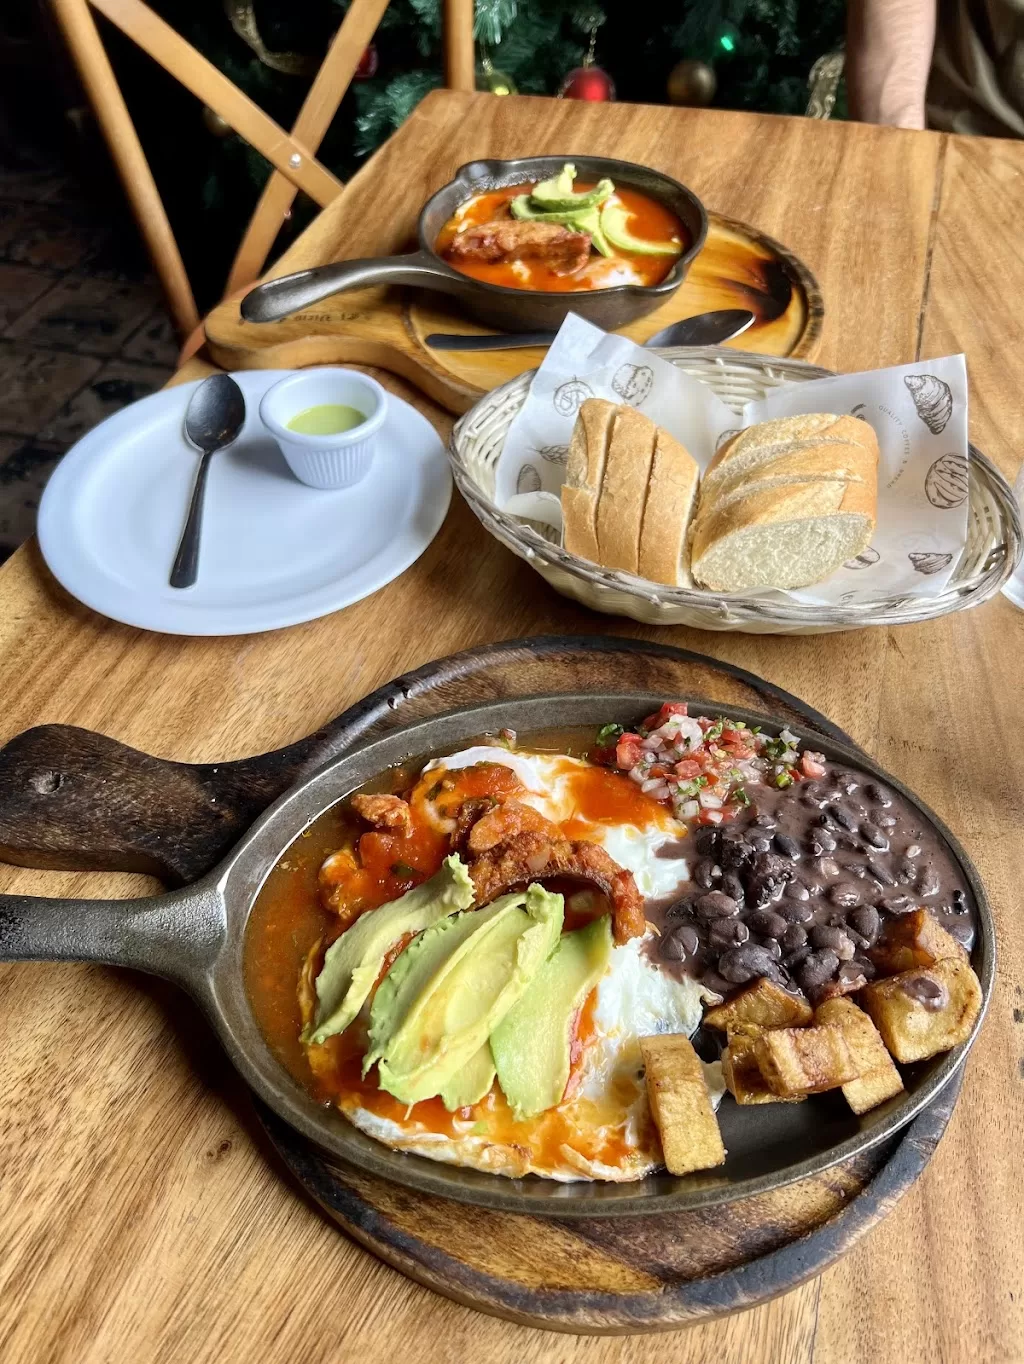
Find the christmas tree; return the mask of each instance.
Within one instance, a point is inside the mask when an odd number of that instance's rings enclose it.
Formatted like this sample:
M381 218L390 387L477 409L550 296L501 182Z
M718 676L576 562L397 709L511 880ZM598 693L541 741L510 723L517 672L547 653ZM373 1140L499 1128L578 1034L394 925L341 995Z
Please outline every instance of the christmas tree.
M601 7L564 0L475 0L475 25L481 89L592 98L609 97L643 103L711 103L720 107L798 114L807 108L809 75L815 60L841 46L845 0L649 0L640 18L629 0L605 0ZM228 265L270 167L257 153L198 107L190 96L111 30L110 49L204 307L219 297ZM222 8L204 0L149 0L160 13L282 125L291 126L329 41L348 7L348 0L225 0ZM344 180L399 126L428 91L442 84L442 0L392 0L320 151L321 160ZM310 211L298 205L285 237L302 226ZM579 68L590 62L591 78L580 83Z

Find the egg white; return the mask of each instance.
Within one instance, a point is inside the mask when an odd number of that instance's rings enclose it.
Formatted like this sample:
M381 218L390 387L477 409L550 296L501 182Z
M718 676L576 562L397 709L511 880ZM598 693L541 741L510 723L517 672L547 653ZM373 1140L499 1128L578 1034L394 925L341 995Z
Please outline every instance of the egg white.
M632 872L638 888L644 898L662 899L674 895L689 878L689 865L685 856L675 856L672 846L686 836L686 826L672 817L666 809L653 806L650 822L643 826L587 821L586 839L600 844L618 864ZM527 790L518 798L556 824L579 817L573 806L569 777L573 769L592 767L587 761L566 756L512 751L496 746L478 745L426 764L424 770L446 769L453 771L483 763L497 764L512 769ZM659 856L659 850L673 850L672 856Z

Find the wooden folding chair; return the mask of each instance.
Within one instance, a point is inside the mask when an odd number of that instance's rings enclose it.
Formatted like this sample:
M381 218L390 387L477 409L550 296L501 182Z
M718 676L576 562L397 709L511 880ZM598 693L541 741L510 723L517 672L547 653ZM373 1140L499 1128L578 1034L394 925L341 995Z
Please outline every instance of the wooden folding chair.
M167 298L173 319L182 337L194 332L200 322L193 292L160 195L91 11L104 15L269 161L273 168L231 267L226 290L229 295L247 286L259 275L298 189L324 208L342 189L342 183L316 159L316 153L384 13L389 0L352 0L290 132L283 129L199 52L141 0L52 0L52 5L104 135ZM444 0L445 79L450 89L474 90L473 0Z

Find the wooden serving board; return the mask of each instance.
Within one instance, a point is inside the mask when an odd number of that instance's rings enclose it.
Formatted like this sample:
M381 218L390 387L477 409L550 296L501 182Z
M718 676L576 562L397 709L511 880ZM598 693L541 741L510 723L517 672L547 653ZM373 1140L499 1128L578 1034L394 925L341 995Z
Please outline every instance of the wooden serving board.
M664 1330L761 1302L822 1271L883 1217L925 1167L951 1115L960 1087L959 1075L908 1128L884 1144L823 1173L773 1192L700 1211L614 1219L552 1220L497 1213L396 1187L335 1161L257 1104L258 1114L288 1170L340 1226L389 1265L463 1304L525 1324L572 1332L619 1333ZM25 866L151 871L177 885L212 868L264 807L303 776L352 747L418 719L502 697L600 690L647 693L743 707L852 745L847 735L799 699L737 667L665 645L604 637L545 636L490 645L434 662L387 684L306 739L270 754L225 764L188 765L156 759L86 730L50 725L25 732L0 751L0 857Z
M225 369L301 367L326 363L376 364L407 379L451 412L463 413L488 391L542 362L545 348L487 352L447 352L427 346L423 338L434 332L488 334L488 330L469 320L450 299L428 291L373 288L339 294L276 324L244 323L237 298L220 304L205 321L211 356ZM823 302L814 276L793 253L753 227L711 213L707 242L680 289L657 311L620 329L638 343L672 322L715 309L746 308L755 313L756 323L732 344L739 349L780 356L809 357L817 344L823 320ZM298 242L286 258L288 271L353 257L341 234L336 242L318 240L315 256Z

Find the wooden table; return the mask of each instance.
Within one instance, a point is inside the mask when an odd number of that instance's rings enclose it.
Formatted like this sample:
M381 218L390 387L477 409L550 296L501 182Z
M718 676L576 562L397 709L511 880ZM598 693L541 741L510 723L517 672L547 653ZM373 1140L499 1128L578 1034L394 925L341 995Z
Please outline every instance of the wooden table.
M1024 618L1004 600L927 625L798 639L657 630L588 614L556 596L528 567L490 540L457 498L442 533L418 564L373 598L318 622L264 636L187 640L150 635L103 620L61 593L30 543L0 571L0 739L45 720L87 725L159 754L190 761L234 758L294 740L391 676L444 653L488 641L546 631L646 634L752 668L825 712L924 797L958 833L985 879L1001 930L999 985L951 1126L923 1180L879 1228L823 1277L749 1313L664 1337L590 1339L554 1336L477 1315L412 1284L350 1243L283 1179L237 1080L193 1007L169 986L96 967L34 965L0 968L0 1169L0 1357L9 1363L296 1361L422 1359L514 1364L714 1359L717 1364L813 1364L1015 1361L1024 1358L1024 1221L1019 1210L1024 1114L1024 951L1018 902L1024 878L1024 749L1018 737ZM715 210L750 221L798 251L822 283L827 309L820 363L849 371L966 350L971 378L971 438L1013 476L1024 415L1018 369L1024 266L1017 244L1024 210L1024 147L1017 143L738 114L434 93L388 146L403 150L401 181L379 187L407 227L424 196L471 156L587 152L644 160L689 183ZM140 878L0 869L0 888L54 895L135 895L157 888ZM389 379L445 432L450 419Z

